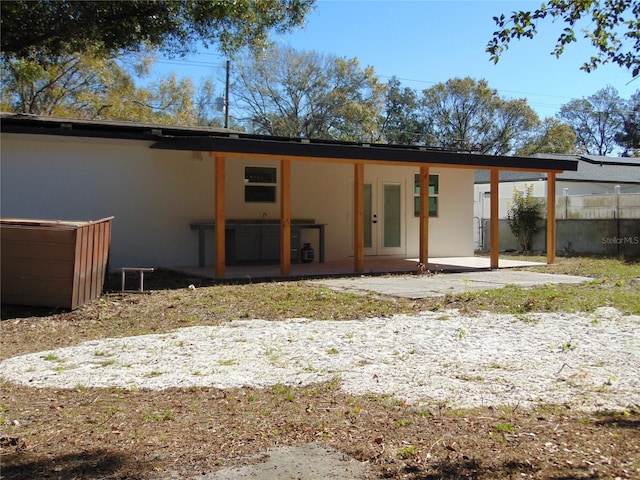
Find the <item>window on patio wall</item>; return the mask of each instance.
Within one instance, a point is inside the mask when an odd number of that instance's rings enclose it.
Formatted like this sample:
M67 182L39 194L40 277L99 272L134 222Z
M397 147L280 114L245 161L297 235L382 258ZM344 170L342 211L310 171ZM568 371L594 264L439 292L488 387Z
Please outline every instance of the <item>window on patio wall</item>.
M431 174L429 177L429 217L438 217L438 206L439 184L439 175L435 174ZM414 180L414 216L418 217L420 214L420 175L415 173Z
M245 166L244 175L244 201L248 203L276 203L277 195L277 167L271 167Z

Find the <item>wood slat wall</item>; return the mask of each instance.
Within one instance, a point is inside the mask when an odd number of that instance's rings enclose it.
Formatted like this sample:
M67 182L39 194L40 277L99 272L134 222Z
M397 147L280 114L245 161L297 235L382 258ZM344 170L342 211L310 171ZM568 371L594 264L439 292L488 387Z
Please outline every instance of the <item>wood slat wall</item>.
M107 265L111 234L111 217L93 222L53 222L13 219L1 220L1 230L0 234L2 267L1 278L2 283L1 290L2 302L8 304L52 307L74 309L98 297L102 292Z

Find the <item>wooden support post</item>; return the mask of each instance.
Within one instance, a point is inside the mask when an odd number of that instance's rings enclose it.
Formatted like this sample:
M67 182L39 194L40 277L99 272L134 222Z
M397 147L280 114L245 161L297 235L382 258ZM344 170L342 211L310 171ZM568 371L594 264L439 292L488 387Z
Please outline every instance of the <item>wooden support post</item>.
M419 186L420 190L420 215L419 219L420 223L419 230L420 230L419 247L419 258L421 263L428 267L429 233L429 166L421 166L420 171L420 182Z
M361 274L364 270L364 184L364 164L356 163L354 166L354 271Z
M499 169L491 169L490 174L490 269L498 269L499 265L499 184Z
M548 172L547 177L547 223L546 227L547 231L547 239L546 243L547 247L547 263L551 264L555 262L556 246L556 172Z
M225 157L215 154L215 228L214 232L215 236L215 274L217 278L224 278L225 274L225 226L226 222L225 211Z
M289 159L283 159L280 163L280 181L281 185L280 192L280 255L281 275L286 276L290 275L291 263L291 207L290 202L291 178L291 164Z

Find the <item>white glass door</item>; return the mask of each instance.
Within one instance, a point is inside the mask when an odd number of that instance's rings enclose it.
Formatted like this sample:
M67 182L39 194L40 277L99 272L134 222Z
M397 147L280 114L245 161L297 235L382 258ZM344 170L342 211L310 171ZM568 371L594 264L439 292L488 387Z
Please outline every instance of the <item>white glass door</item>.
M377 179L373 181L365 181L364 188L364 255L396 255L405 253L404 222L404 183L400 180Z
M377 225L378 225L378 255L388 255L403 254L405 251L404 245L405 241L404 236L404 195L403 182L399 181L391 181L382 179L378 181L378 193L379 197Z

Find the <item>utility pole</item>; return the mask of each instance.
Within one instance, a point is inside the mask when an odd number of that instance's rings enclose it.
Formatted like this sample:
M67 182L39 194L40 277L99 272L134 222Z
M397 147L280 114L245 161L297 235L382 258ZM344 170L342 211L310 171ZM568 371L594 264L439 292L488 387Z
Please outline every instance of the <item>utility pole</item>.
M226 71L225 94L225 111L224 128L228 128L229 120L229 95L230 73L230 62L228 59L226 62Z

